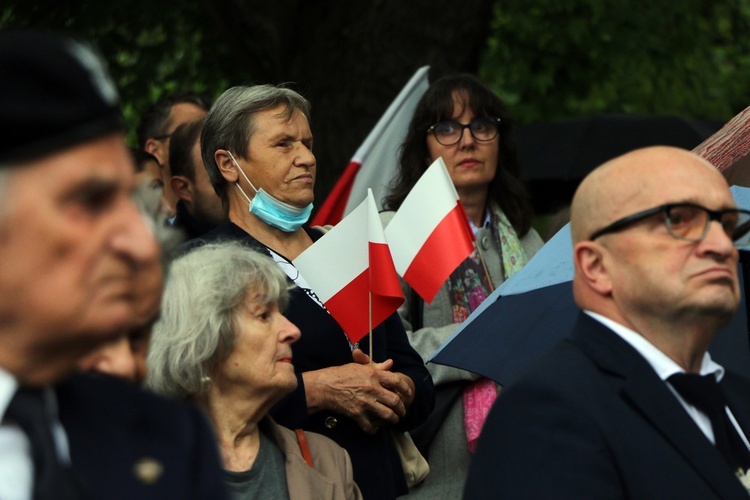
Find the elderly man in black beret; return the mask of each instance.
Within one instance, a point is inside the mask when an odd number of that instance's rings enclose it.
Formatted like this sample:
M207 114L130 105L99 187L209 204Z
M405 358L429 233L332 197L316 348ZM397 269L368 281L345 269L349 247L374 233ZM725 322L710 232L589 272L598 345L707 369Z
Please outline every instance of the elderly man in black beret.
M153 396L123 382L105 377L70 376L78 358L129 327L137 294L133 281L137 271L160 257L153 235L133 202L134 169L123 140L123 124L116 91L98 55L87 45L65 37L31 32L0 33L0 209L0 489L0 498L222 498L224 494L215 446L203 418L188 407Z

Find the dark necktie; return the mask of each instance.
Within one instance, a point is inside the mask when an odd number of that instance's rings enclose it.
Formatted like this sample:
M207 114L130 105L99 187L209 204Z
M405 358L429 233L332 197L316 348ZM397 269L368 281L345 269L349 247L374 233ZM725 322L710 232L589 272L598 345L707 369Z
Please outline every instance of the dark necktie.
M51 428L51 423L47 413L42 389L22 388L18 389L9 406L5 416L20 426L30 441L35 474L34 475L33 498L38 500L55 499L78 499L85 498L80 485L73 475L70 467L60 463L58 459Z
M713 429L716 446L734 471L740 469L744 472L750 465L750 452L728 416L725 409L727 405L726 399L714 375L701 376L696 374L678 373L669 377L668 381L685 400L707 415L710 420Z

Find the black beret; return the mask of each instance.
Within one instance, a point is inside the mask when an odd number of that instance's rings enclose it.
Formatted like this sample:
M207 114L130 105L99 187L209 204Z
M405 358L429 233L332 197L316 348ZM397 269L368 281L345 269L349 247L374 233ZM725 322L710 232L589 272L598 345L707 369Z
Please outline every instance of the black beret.
M0 166L10 166L14 163L37 158L124 128L117 91L106 69L104 61L92 47L83 42L55 34L31 31L0 32L0 131Z

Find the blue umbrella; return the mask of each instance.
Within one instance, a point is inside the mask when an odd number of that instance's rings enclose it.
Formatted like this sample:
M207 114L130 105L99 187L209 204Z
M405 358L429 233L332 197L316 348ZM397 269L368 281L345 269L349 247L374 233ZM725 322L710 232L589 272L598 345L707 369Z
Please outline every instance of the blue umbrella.
M572 250L569 225L566 225L531 259L523 269L504 282L457 330L453 336L430 358L429 362L460 368L489 378L501 384L506 384L516 372L549 351L557 343L570 334L579 310L573 299L571 282L573 275ZM711 356L725 367L750 378L750 342L748 334L748 313L746 307L741 306L730 323L717 335L710 348ZM740 278L744 284L742 292L742 304L745 304L746 286L750 292L750 279L746 284L743 277L750 269L750 251L741 251ZM732 191L738 206L750 209L750 189L733 186Z

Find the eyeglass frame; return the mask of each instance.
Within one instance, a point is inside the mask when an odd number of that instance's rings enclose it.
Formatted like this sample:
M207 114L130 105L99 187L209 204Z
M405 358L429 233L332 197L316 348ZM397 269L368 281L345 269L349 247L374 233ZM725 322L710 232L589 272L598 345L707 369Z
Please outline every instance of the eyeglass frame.
M702 241L708 233L711 222L716 221L721 223L721 217L728 213L744 214L748 216L748 221L734 228L731 235L728 235L734 243L750 232L750 211L737 208L730 208L718 210L712 210L695 203L685 202L679 203L672 203L660 205L649 209L626 216L596 231L590 236L589 241L593 241L601 236L625 229L637 223L661 212L664 216L664 223L667 228L670 235L676 239L684 241L697 242ZM686 206L702 210L709 215L702 233L698 238L688 238L676 235L673 231L669 219L669 212L672 208ZM742 230L741 234L737 233Z
M164 141L168 139L171 139L172 133L168 134L166 134L158 136L153 137L154 140L160 141Z
M438 143L444 146L452 146L459 143L463 137L464 130L468 128L473 139L479 142L490 142L499 136L500 130L501 118L485 116L473 118L469 123L464 124L456 120L444 120L432 125L427 130L427 134L432 133ZM455 123L461 128L458 139L454 142L449 144L442 143L438 138L436 130L437 127L445 123ZM475 136L471 126L476 120L488 120L497 126L496 133L492 138L486 139L480 139Z

